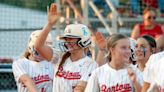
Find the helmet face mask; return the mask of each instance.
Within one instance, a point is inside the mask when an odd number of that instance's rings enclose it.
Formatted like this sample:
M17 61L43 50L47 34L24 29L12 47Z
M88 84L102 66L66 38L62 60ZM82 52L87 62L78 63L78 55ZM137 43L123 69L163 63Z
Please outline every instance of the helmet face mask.
M91 45L91 38L90 37L91 35L89 31L88 27L82 24L69 24L71 25L67 25L65 29L64 34L59 36L60 41L61 40L65 40L65 38L80 38L77 43L79 46L79 47L84 48L86 48Z
M63 52L65 52L75 50L81 49L81 47L78 47L80 46L76 43L78 42L60 42L59 45L60 50Z

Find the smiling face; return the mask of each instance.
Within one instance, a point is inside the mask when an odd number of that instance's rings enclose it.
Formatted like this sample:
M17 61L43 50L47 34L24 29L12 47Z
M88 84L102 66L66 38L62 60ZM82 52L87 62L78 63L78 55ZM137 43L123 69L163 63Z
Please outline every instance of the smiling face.
M79 38L65 38L65 45L69 52L70 52L81 49L79 45L78 46L78 42Z
M147 61L151 54L151 49L149 44L148 41L143 38L138 38L137 41L136 48L136 52L135 50L137 61L143 61L147 62Z
M112 60L113 59L114 59L121 62L122 63L128 63L129 62L130 54L131 56L130 44L129 39L125 38L123 39L121 39L117 41L115 47L111 49Z

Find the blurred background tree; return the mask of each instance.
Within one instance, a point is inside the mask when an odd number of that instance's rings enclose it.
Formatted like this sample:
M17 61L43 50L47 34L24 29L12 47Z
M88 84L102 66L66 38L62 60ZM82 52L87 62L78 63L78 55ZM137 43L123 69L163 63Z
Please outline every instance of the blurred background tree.
M46 10L47 5L49 5L53 2L55 1L53 0L12 0L12 3L11 0L1 0L0 3L3 3L12 5L21 7L26 8L34 9L43 11L47 11Z

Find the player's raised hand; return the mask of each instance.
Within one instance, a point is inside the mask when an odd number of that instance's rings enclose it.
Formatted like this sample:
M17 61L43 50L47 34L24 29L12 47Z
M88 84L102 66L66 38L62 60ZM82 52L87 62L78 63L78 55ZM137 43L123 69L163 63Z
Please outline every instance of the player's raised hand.
M105 50L105 49L107 45L106 39L104 37L100 32L96 32L96 37L95 35L96 39L96 43L99 49L101 50Z
M158 90L158 85L155 83L151 83L151 84L148 90L146 91L149 92L160 92L159 88Z
M129 67L127 68L129 77L132 83L136 83L137 79L136 81L136 76L134 72L131 67Z
M57 5L54 3L52 3L50 7L50 8L47 9L48 13L48 22L50 25L54 25L58 20L60 15L57 11Z
M130 67L127 68L127 69L129 77L129 78L131 81L135 90L135 92L141 92L142 87L141 86L137 80L136 74L135 74L134 70Z

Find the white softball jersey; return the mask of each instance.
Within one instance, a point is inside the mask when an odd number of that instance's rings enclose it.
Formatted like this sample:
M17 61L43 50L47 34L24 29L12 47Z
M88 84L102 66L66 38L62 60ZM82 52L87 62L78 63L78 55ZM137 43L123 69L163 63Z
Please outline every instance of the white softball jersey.
M152 83L153 81L154 74L151 72L154 71L153 68L155 63L159 61L163 56L164 58L164 51L162 52L161 52L151 55L147 63L146 64L143 74L143 79L145 82Z
M61 58L63 53L58 49L56 48L52 48L53 52L53 56L51 60L51 63L56 64L54 65L58 64Z
M158 88L160 91L160 92L164 92L164 72L163 74L164 70L164 57L162 58L155 63L154 62L154 67L152 73L154 75L153 78L153 83L152 81L151 86L152 84L156 84Z
M42 61L38 62L32 61L25 58L21 58L23 59L20 59L12 63L14 64L12 66L13 72L17 86L18 90L18 92L29 92L27 88L28 87L24 87L26 86L22 84L19 80L21 76L25 74L29 75L36 85L39 90L39 92L52 92L53 82L54 69L54 65L51 63L46 61Z
M143 71L142 71L138 68L138 64L135 65L131 64L140 71L142 79L143 81ZM144 84L140 85L143 86L143 85Z
M92 71L98 67L97 63L90 58L91 57L86 56L85 57L77 61L72 62L72 61L69 56L68 60L67 58L63 66L61 67L60 68L58 72L54 77L54 79L53 92L73 92L74 87L75 88L79 81L85 81L87 82L89 77L90 77Z
M106 64L100 67L93 71L91 76L89 80L88 81L87 88L86 86L85 92L134 92L134 88L130 79L129 80L129 76L128 73L127 68L122 69L118 70L116 70L110 67L108 63L106 63ZM134 73L136 74L137 82L138 80L139 84L142 84L143 80L139 78L142 78L141 75L140 71L136 68L135 67L130 65L129 67L131 67L134 71Z

